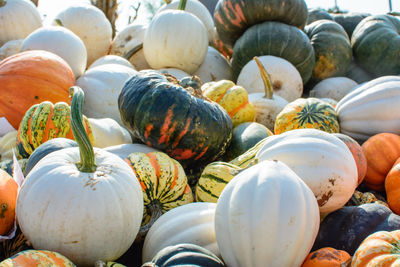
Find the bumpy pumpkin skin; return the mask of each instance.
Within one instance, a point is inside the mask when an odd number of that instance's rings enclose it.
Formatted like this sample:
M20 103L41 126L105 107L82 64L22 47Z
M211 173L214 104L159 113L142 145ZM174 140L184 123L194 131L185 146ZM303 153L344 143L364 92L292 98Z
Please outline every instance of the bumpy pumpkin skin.
M277 116L274 129L275 134L279 134L290 130L306 128L312 128L324 131L330 133L339 133L339 124L336 111L331 105L322 100L315 98L300 98L288 104Z
M347 262L351 260L351 257L346 251L342 250L338 250L331 247L325 247L312 252L309 254L303 263L301 267L340 267Z
M0 262L0 266L5 267L33 266L38 267L44 267L48 266L59 267L73 267L77 266L68 259L62 255L56 252L49 251L43 250L26 250L16 254L10 258Z
M2 236L7 235L12 228L14 224L15 218L15 212L17 196L18 189L18 185L10 175L4 171L5 170L0 169L0 235Z
M400 157L400 136L395 134L389 133L381 133L371 137L366 141L362 144L362 148L367 160L367 171L366 175L364 179L364 183L370 188L377 191L381 191L384 190L385 180L387 174L388 174L396 160Z

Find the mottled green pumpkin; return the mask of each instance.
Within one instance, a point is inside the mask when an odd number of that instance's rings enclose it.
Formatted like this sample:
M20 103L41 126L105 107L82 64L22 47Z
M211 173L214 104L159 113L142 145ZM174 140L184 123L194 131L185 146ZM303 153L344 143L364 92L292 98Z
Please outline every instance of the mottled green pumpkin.
M344 29L348 35L349 38L351 38L353 32L357 25L365 18L371 15L372 14L367 13L352 12L348 13L343 13L333 14L333 18L335 22L339 23Z
M274 130L276 135L290 130L306 128L312 128L324 131L330 133L335 133L339 132L339 124L336 111L333 106L322 100L315 98L300 98L288 104L278 115L276 119Z
M77 266L68 259L62 255L56 252L49 251L43 250L26 250L16 254L10 258L6 259L0 263L1 267L26 267L30 266L41 267L45 267L49 266L56 267L73 267Z
M359 84L366 82L367 82L373 79L373 76L370 74L360 66L353 60L348 67L348 68L344 76L349 78L353 80Z
M333 16L325 10L320 8L313 8L308 10L308 14L307 25L308 25L318 20L324 20L322 19L329 20L334 20Z

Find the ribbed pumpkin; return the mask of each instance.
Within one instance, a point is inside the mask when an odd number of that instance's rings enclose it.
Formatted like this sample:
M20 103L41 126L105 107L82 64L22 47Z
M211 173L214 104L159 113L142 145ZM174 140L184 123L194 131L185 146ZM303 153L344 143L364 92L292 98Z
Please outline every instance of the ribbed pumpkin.
M388 174L396 160L400 157L400 136L395 134L389 133L381 133L371 137L361 145L364 153L367 160L367 171L366 175L364 179L364 183L370 188L374 190L380 191L384 190L385 179L387 174Z
M17 198L18 186L14 179L7 173L4 170L0 169L0 236L4 236L9 234L9 231L13 228L15 219L15 214L16 202Z
M309 9L308 12L307 25L308 25L318 20L334 20L333 16L325 10L320 8L311 8L313 9Z
M13 127L17 129L26 111L33 105L47 100L52 102L69 101L68 89L74 84L75 80L72 70L64 60L58 56L49 52L43 51L26 51L12 56L0 62L0 82L1 86L0 91L2 96L0 99L0 117L6 117Z
M242 68L251 60L256 56L269 55L283 58L293 64L299 72L303 80L303 84L307 82L311 76L315 61L315 57L314 50L308 37L303 31L298 28L283 23L271 21L272 22L264 22L250 27L236 42L233 49L233 53L231 65L232 67L234 78L237 78Z
M70 139L74 139L70 121L70 114L71 110L69 105L64 102L59 102L55 104L48 101L46 101L39 104L33 105L25 114L18 128L17 141L17 153L20 158L28 158L36 148L48 140L59 137L64 137ZM87 118L83 118L85 129L92 144L93 142L93 136L90 124Z
M288 104L277 116L274 129L275 134L279 134L290 130L306 128L312 128L317 129L331 133L335 133L339 132L339 123L335 109L329 104L322 100L315 98L300 98Z
M171 157L177 159L185 167L190 165L197 166L205 165L224 153L226 148L230 141L232 132L232 121L228 114L216 103L209 100L202 95L197 83L189 78L180 82L183 86L178 83L179 81L170 76L165 76L153 71L140 71L129 80L125 84L119 96L118 102L122 121L134 137L138 137L141 141L166 153Z
M204 96L217 103L221 105L227 112L231 118L234 127L244 122L249 122L254 121L255 111L254 107L250 102L249 104L248 95L246 89L240 86L236 85L231 81L227 80L221 80L216 82L209 82L202 85L201 89Z
M228 0L221 0L216 5L214 13L214 21L218 34L223 42L229 45L233 46L236 40L251 26L266 21L277 21L297 27L303 28L306 23L308 12L306 4L304 0L266 0L250 1Z
M346 72L345 76L355 81L360 84L371 80L373 79L372 75L370 74L365 70L358 64L354 62L354 60L353 58L353 62L351 62Z
M4 260L4 261L0 262L0 266L5 267L22 267L35 266L39 267L43 266L64 267L75 267L76 265L68 259L62 255L56 252L44 250L26 250L16 254L10 258Z
M349 13L343 13L333 14L333 18L335 22L339 23L344 29L348 35L349 38L351 38L353 32L357 25L365 18L371 15L372 14L366 13L351 12Z
M351 261L351 257L346 251L342 250L338 250L331 247L325 247L312 252L309 254L303 263L301 267L340 267L344 265L348 262Z
M389 206L393 212L399 215L400 215L400 158L399 158L391 169L387 175L385 179L385 190Z

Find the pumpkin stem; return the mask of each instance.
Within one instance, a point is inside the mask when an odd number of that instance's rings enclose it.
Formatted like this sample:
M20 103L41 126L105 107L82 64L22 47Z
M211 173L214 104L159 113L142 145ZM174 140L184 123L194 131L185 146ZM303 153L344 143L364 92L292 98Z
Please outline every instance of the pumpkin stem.
M88 136L85 130L82 120L82 107L84 100L84 93L82 89L77 86L72 86L69 91L70 96L72 96L71 107L71 113L70 117L72 132L77 143L79 147L80 155L80 163L77 163L77 167L81 172L92 173L96 170L94 151Z
M263 80L265 93L265 98L272 99L273 97L273 88L269 75L266 70L265 68L259 60L258 57L254 57L253 59L254 59L259 69L262 80Z
M147 208L151 215L151 217L148 223L140 228L138 235L138 236L140 239L144 239L144 238L151 227L158 218L162 215L162 211L160 203L157 201L155 202L154 202L150 205Z
M0 0L0 7L2 7L6 5L7 4L7 0Z
M60 19L58 19L58 18L54 20L54 21L57 26L64 26Z
M180 10L184 11L186 7L187 1L188 0L180 0L179 4L177 9Z
M141 43L137 45L128 51L123 55L123 59L124 58L128 60L136 53L141 49L143 48L143 43Z
M171 0L164 0L165 5L166 4L169 4L173 1Z
M5 217L4 213L8 210L8 206L7 203L3 203L2 205L1 203L0 218L4 218Z

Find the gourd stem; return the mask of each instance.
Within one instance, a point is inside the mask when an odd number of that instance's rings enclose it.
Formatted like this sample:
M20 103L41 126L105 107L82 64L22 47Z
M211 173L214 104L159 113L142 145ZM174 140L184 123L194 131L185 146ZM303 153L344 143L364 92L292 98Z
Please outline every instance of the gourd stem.
M136 53L141 49L143 48L143 43L141 43L137 45L124 54L123 57L124 58L128 60Z
M58 18L54 20L54 21L57 26L64 26L60 19L58 19Z
M0 0L0 7L2 7L6 5L7 4L7 0Z
M180 0L179 4L177 9L180 10L184 11L186 7L187 1L188 0Z
M170 4L172 0L164 0L165 5L166 4Z
M254 59L259 69L261 77L263 81L265 93L265 98L272 99L273 97L273 88L269 75L262 64L257 57L252 58Z
M158 201L154 201L147 209L150 211L151 217L148 223L140 228L138 235L139 238L144 239L144 238L151 227L158 218L162 215L162 211L160 203Z
M82 117L82 107L84 100L84 93L82 89L77 86L72 86L69 91L70 96L72 96L71 107L71 126L72 132L77 143L79 147L80 155L80 163L76 163L78 168L81 172L91 173L95 171L96 169L94 151L84 127Z

